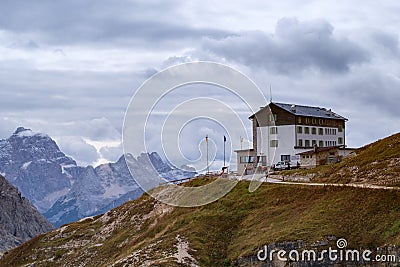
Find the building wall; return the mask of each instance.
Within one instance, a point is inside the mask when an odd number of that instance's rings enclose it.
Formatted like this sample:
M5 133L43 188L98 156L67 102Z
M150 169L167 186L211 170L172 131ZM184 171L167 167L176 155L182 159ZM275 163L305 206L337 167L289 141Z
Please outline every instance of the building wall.
M339 149L339 156L341 156L343 158L349 157L350 155L354 154L355 149Z
M271 102L268 106L261 109L249 118L253 120L253 147L255 156L267 156L267 165L270 166L284 159L281 157L286 155L285 159L290 158L291 164L296 164L301 158L296 154L304 152L313 148L313 139L319 147L322 141L322 147L340 145L345 145L345 120L332 118L321 118L298 115L287 111ZM276 147L271 147L271 140L278 143ZM272 127L276 127L277 133L270 132ZM302 127L302 133L298 133L297 128L298 126ZM309 127L309 134L305 134L305 127ZM255 157L254 167L257 166L257 157ZM312 128L316 128L316 133L312 134ZM301 146L299 146L299 140L303 140ZM320 134L318 129L322 129L322 135ZM309 140L309 144L306 145L306 140ZM341 138L342 143L339 143L339 138Z
M289 155L292 164L296 164L296 162L300 160L300 157L295 154L306 151L308 149L295 149L295 125L284 125L282 126L275 126L257 127L257 145L258 143L257 155L267 155L267 165L270 166L282 160L281 155ZM271 141L277 140L279 146L275 147L271 147ZM271 133L271 128L276 127L278 133Z
M316 165L323 165L327 164L327 159L330 155L330 153L334 153L335 154L331 156L337 156L337 149L335 150L323 151L316 154Z
M257 133L258 121L255 117L252 121L252 127L253 141L252 139L253 143L253 149L255 153L256 155L257 153L257 147L258 149L257 140Z
M245 173L246 171L248 175L249 174L253 173L255 168L255 164L253 160L253 162L241 162L241 157L253 157L255 160L255 152L251 150L238 150L236 151L237 155L237 171L240 175Z
M257 127L256 138L257 148L256 152L258 156L263 155L267 155L267 165L270 166L282 160L282 155L289 155L291 164L294 164L298 161L300 161L300 157L296 154L304 152L311 149L313 145L312 141L315 140L318 147L321 140L323 143L322 147L338 145L338 138L341 137L344 145L345 139L344 140L345 131L339 132L337 128L327 127L316 127L316 134L312 134L312 127L307 126L310 130L309 134L304 134L304 125L280 125L282 126L273 126ZM275 147L271 147L271 140L277 140L279 146ZM330 133L333 133L332 129L336 129L336 134L326 134L325 129L330 129ZM302 126L302 133L297 133L297 126ZM300 138L303 143L303 147L298 146ZM309 140L309 146L305 147L306 140ZM274 127L277 129L276 133L270 129ZM319 133L319 128L321 128L323 133L321 136ZM329 141L332 143L325 143Z
M295 115L294 115L279 107L272 103L268 106L259 110L256 114L255 112L253 119L255 118L258 122L258 126L263 127L267 126L284 125L294 125L295 123ZM276 115L276 120L271 120L271 116L272 114Z
M311 154L313 155L302 155L300 158L301 168L311 168L317 166L316 158L315 154Z
M307 126L308 125L297 125L295 131L296 129L296 147L300 146L299 140L302 140L302 147L306 147L310 148L314 147L312 141L315 140L318 147L323 147L341 145L345 145L345 133L344 129L340 133L338 128L334 127ZM298 133L298 127L301 127L303 133ZM309 130L309 134L305 134L305 130L306 126ZM317 133L312 134L312 129L315 128ZM305 145L307 139L309 142L309 146ZM322 135L319 134L319 129L322 129ZM342 138L342 143L339 143L339 138ZM320 146L320 141L323 141L323 146ZM336 132L336 135L331 133ZM329 141L331 143L325 143ZM326 133L329 132L329 134Z
M301 167L304 168L311 168L320 165L328 164L328 157L332 156L333 157L339 157L339 149L337 148L333 148L331 149L326 151L322 151L315 153L307 155L301 155L300 157Z

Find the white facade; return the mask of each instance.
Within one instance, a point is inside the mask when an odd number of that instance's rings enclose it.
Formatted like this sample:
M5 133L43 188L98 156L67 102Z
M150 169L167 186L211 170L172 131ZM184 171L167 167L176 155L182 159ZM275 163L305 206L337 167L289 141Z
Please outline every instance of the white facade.
M251 153L251 157L244 158L246 165L242 164L244 169L249 170L250 160L254 160L253 164L253 170L257 171L265 169L265 166L271 166L280 161L288 161L292 165L301 165L299 153L311 150L315 147L345 147L345 123L347 119L335 113L330 109L308 106L280 103L270 102L269 104L250 116L253 126L253 148L246 153ZM244 152L238 150L238 160ZM249 162L245 161L248 158Z
M253 149L243 149L241 150L236 150L237 156L237 172L241 175L245 175L254 173L254 169L255 169L253 164L254 162L254 153Z
M300 161L300 156L296 154L310 150L315 144L319 147L323 147L343 145L345 141L344 130L340 131L338 128L328 127L323 127L304 125L285 125L281 126L273 126L257 127L257 156L267 156L267 165L270 166L277 163L279 161L290 161L292 165Z
M345 139L344 130L340 128L330 127L311 126L305 125L297 125L295 134L296 136L296 147L313 147L315 143L319 147L337 146L345 144Z

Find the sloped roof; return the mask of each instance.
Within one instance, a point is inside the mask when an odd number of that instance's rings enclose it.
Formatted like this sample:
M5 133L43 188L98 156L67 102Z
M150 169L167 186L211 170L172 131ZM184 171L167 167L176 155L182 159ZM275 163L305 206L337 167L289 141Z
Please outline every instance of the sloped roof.
M322 152L325 151L327 151L335 149L339 149L339 148L344 146L342 145L338 145L340 146L335 146L321 147L317 147L314 149L299 153L295 154L298 155L309 155Z
M347 121L348 119L334 112L329 109L318 107L299 105L293 104L281 103L271 102L271 103L264 107L265 108L272 104L277 106L294 115L300 116L319 117L317 118L335 119L345 120ZM254 115L254 114L250 117L251 119Z
M272 103L278 106L295 115L304 116L308 116L324 118L339 119L347 120L347 119L337 114L329 109L318 107L307 106L291 104L279 103ZM294 109L291 109L293 105Z

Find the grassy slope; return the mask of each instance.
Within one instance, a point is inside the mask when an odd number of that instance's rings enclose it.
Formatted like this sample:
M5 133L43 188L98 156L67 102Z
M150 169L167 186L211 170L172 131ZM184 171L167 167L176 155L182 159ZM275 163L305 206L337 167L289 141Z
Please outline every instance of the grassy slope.
M248 192L248 182L241 182L228 194L219 200L208 205L195 208L176 208L158 203L147 195L127 203L101 216L75 223L36 238L9 252L0 262L0 266L16 266L36 262L36 266L76 266L83 263L87 266L122 266L125 262L137 266L141 263L147 262L154 266L179 266L171 256L176 252L177 234L189 242L190 252L201 266L223 266L227 261L255 253L260 246L273 242L303 240L309 243L317 241L329 235L347 238L350 247L366 247L370 248L391 244L400 245L400 190L380 190L344 187L321 187L293 185L264 184L253 193ZM375 183L394 180L399 176L400 142L400 133L357 150L357 156L335 165L324 166L308 172L317 173L316 180L349 182L364 181ZM204 179L190 181L186 186L198 186L211 181Z
M170 256L175 252L176 234L189 241L190 251L202 266L222 266L228 260L233 260L245 255L254 254L261 245L277 241L295 241L300 239L311 243L329 235L346 238L353 247L372 247L390 244L400 244L400 192L342 187L314 187L265 184L252 194L247 191L248 182L241 182L227 196L211 204L196 208L172 208L163 215L150 216L148 220L143 219L154 210L155 201L147 196L125 204L109 213L110 219L104 223L101 217L83 222L70 224L61 235L59 230L36 238L13 250L0 262L0 266L15 266L32 262L32 256L36 257L36 261L53 258L53 266L73 265L84 262L90 266L108 266L134 252L138 255L137 263L153 259L153 265L164 266L178 266L164 251L170 251ZM104 234L113 225L111 236ZM34 266L45 266L50 263L45 261ZM94 246L100 243L104 245Z
M314 169L305 170L290 171L283 173L287 175L294 174L298 174L302 175L311 174L315 175L312 181L321 182L332 182L347 183L351 182L376 184L381 185L396 186L400 186L400 133L398 133L368 145L356 150L356 156L347 159L337 164L322 166L320 166Z

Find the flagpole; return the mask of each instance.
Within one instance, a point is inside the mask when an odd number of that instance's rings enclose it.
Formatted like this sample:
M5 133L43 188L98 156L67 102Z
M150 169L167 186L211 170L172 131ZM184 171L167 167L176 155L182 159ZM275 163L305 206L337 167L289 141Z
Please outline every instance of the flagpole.
M226 138L224 135L224 163L223 167L225 167L226 158L225 155L225 148Z
M208 161L209 163L208 156L208 135L206 135L206 141L207 147L206 152L207 150L206 154L207 164L207 174L209 174L209 166Z

